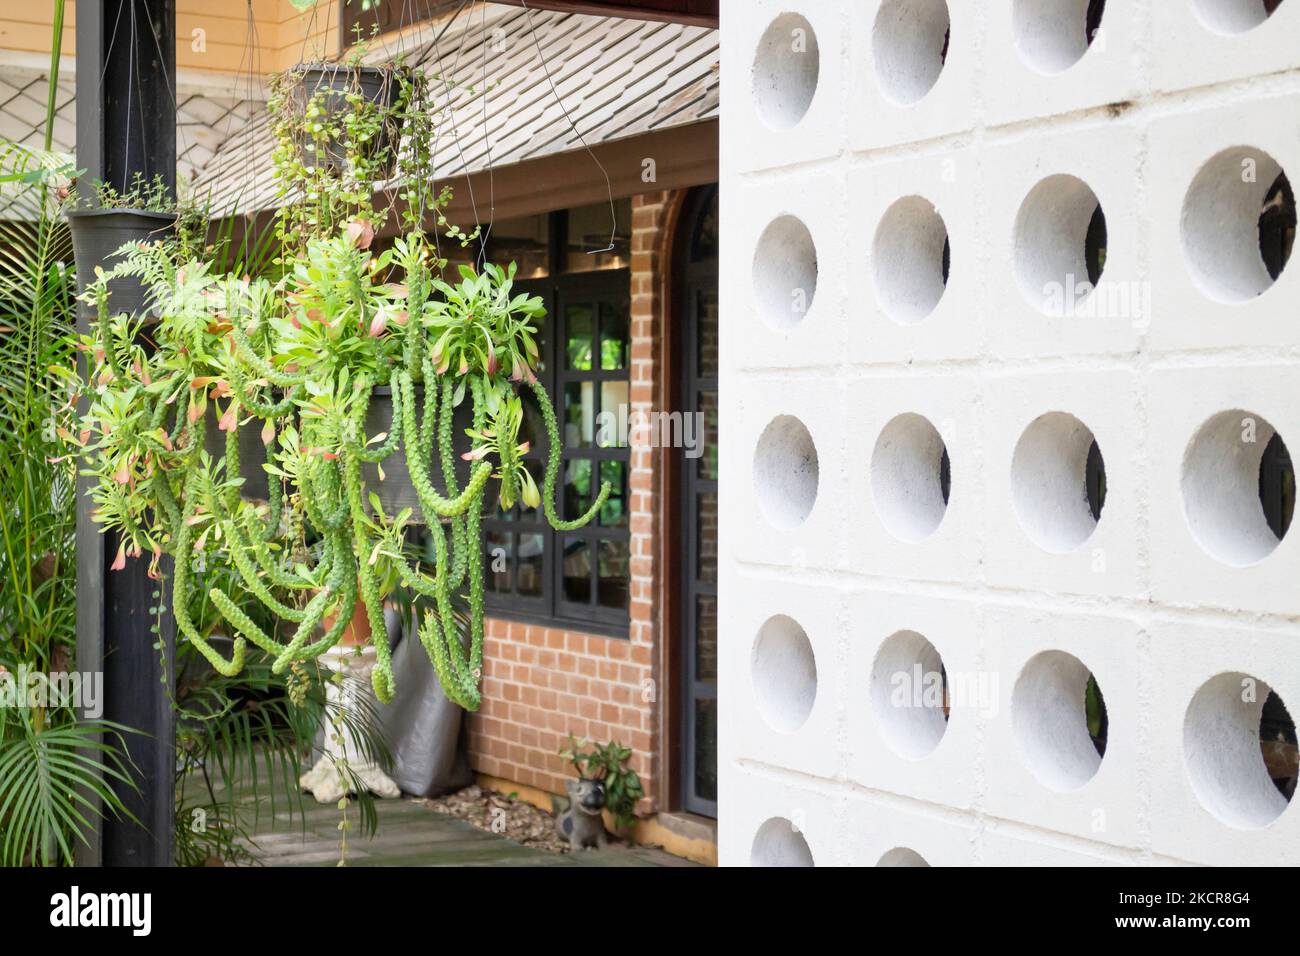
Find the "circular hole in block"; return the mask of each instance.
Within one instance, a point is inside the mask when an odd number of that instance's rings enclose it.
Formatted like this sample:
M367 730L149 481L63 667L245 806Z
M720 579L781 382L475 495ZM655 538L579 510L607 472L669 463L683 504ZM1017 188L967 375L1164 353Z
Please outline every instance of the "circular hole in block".
M905 630L893 634L882 644L873 664L869 691L873 710L883 738L894 752L908 759L920 759L931 753L939 744L946 730L949 708L946 677L941 656L931 643L919 633Z
M1019 282L1026 300L1048 316L1071 316L1092 293L1105 268L1108 237L1105 214L1093 190L1080 179L1065 173L1045 178L1033 188L1020 207L1015 226L1015 256Z
M768 225L760 237L754 256L752 273L758 308L768 325L776 331L787 332L798 326L811 306L815 295L818 277L817 253L811 234L802 221L792 215L782 215Z
M770 524L781 529L792 529L803 523L813 509L817 495L819 479L818 454L810 434L799 418L783 414L772 420L760 435L755 452L753 465L754 481L759 505Z
M1061 73L1079 61L1092 45L1100 28L1105 8L1105 0L1015 0L1013 11L1014 42L1021 57L1035 71L1048 75Z
M1078 419L1065 412L1050 412L1034 420L1021 436L1013 455L1011 476L1013 503L1019 521L1028 536L1041 548L1051 553L1065 553L1076 549L1089 539L1097 524L1105 504L1107 489L1104 459L1091 430Z
M929 867L930 865L921 855L914 850L904 847L896 847L886 852L877 863L877 867Z
M750 865L756 867L813 867L814 862L810 849L802 834L797 831L791 821L783 817L773 817L764 822L755 835L751 848Z
M950 40L950 18L946 0L886 0L881 5L874 23L872 42L877 80L884 95L896 105L907 106L920 101L936 83L945 64Z
M1296 728L1282 700L1264 681L1240 672L1216 675L1200 687L1187 708L1183 730L1184 756L1191 784L1201 804L1220 821L1232 827L1251 829L1267 826L1282 814L1294 793L1296 778Z
M1193 0L1193 8L1203 25L1214 32L1230 35L1246 32L1264 23L1281 4L1284 0Z
M766 723L779 733L792 733L803 725L811 711L817 695L817 672L812 647L802 627L793 619L784 615L775 615L767 620L760 629L751 651L751 677L757 706Z
M757 111L766 125L775 130L789 130L798 124L809 108L817 89L820 66L819 46L815 32L806 18L794 13L783 13L771 23L759 41L752 70L752 94Z
M1200 427L1184 454L1181 484L1185 516L1193 536L1210 555L1226 564L1241 568L1258 562L1272 553L1289 529L1295 506L1295 474L1286 444L1274 427L1260 415L1238 409L1218 413Z
M889 317L900 324L908 325L921 321L933 311L943 297L948 279L951 251L948 234L944 220L929 201L919 196L909 196L895 202L886 212L876 231L873 246L873 269L875 286L881 306Z
M945 443L933 425L920 414L906 413L892 419L881 432L874 447L871 463L872 488L877 513L888 531L900 540L917 544L933 534L943 521L950 495L951 468Z
M1230 304L1250 301L1270 289L1286 267L1293 247L1296 227L1296 204L1293 190L1281 166L1267 152L1251 147L1233 147L1214 156L1197 172L1186 195L1182 213L1182 247L1190 271L1199 288L1213 300Z
M1077 789L1087 783L1096 773L1104 756L1108 734L1108 717L1100 686L1084 664L1066 652L1053 650L1040 653L1030 659L1017 679L1012 695L1012 715L1013 731L1026 766L1039 782L1050 789L1063 792Z

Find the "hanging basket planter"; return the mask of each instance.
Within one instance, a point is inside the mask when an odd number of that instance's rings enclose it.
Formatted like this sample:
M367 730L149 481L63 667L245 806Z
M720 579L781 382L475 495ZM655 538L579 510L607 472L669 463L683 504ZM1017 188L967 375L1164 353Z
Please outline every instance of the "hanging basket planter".
M394 172L397 149L401 136L401 122L398 116L402 87L396 68L358 67L329 63L304 65L293 71L295 82L292 103L296 118L305 131L299 139L299 157L308 168L328 168L339 173L346 173L357 157L372 160L382 157L375 179L389 178ZM350 96L360 95L363 103L375 108L381 117L378 133L360 149L355 143L348 144L346 135L336 137L330 130L345 129L350 113L355 113L356 107ZM319 116L309 117L308 111L313 104L320 110ZM318 123L323 132L315 135L309 130Z
M261 439L259 427L256 421L238 427L238 442L240 463L239 474L244 481L240 488L240 496L246 499L265 501L269 496L268 476L262 465L266 460L267 450ZM215 415L209 414L205 417L204 448L214 461L224 458L226 447L226 432L222 431Z
M175 224L176 214L134 209L87 209L67 212L74 252L77 275L83 286L92 280L96 266L108 268L116 252L127 243L148 242L169 236ZM114 314L125 312L134 315L141 313L146 305L146 292L140 281L133 277L117 277L108 282L109 306ZM94 321L95 306L79 301L77 306L79 318L85 321Z

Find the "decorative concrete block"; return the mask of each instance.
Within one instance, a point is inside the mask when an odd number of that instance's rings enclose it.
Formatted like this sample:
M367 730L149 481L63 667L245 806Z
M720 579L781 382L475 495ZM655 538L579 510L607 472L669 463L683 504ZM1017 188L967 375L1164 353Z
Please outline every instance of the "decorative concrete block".
M1150 71L1152 87L1161 91L1173 91L1283 72L1300 67L1300 48L1295 41L1300 34L1300 10L1292 3L1283 3L1267 18L1262 0L1163 0L1151 3L1152 36L1160 42L1150 42Z
M850 248L843 240L843 176L830 170L818 177L788 177L744 181L740 203L731 204L735 239L722 249L728 272L745 278L733 291L743 294L747 319L733 339L736 365L743 368L779 368L828 367L843 361L847 327L844 318Z
M898 794L934 805L936 814L942 807L972 809L977 800L977 770L983 725L999 705L997 679L982 662L983 643L978 631L978 604L973 600L945 600L926 595L869 589L847 594L847 645L844 705L845 775L850 783L871 791ZM871 862L865 848L859 862Z
M848 142L853 151L871 150L966 133L975 127L981 27L978 6L965 0L870 0L850 4L847 35L850 47Z
M1122 117L1093 118L1067 133L1049 129L1018 133L989 146L981 158L988 251L983 275L990 355L998 359L1099 354L1132 355L1150 318L1150 290L1143 278L1139 237L1141 214L1139 199L1139 132ZM1089 240L1098 206L1104 214L1106 245L1104 265L1094 289L1092 279L1100 262Z
M994 818L1011 819L1094 843L1128 847L1138 847L1144 793L1141 772L1146 727L1138 693L1141 676L1139 626L1131 619L1025 607L990 607L984 619L982 668L997 676L1000 692L996 714L987 721L984 811ZM1085 696L1090 674L1094 679L1105 705L1107 727L1103 757L1090 736Z
M979 577L984 542L984 466L981 434L981 399L974 374L935 368L928 373L847 373L843 383L844 409L842 422L848 436L841 480L849 497L837 523L844 545L844 566L851 571L885 578L963 582Z
M1150 127L1146 177L1151 237L1150 273L1154 311L1148 341L1153 352L1207 351L1234 348L1294 348L1300 344L1300 328L1295 304L1300 296L1300 263L1294 258L1274 281L1261 254L1260 219L1265 199L1283 171L1294 185L1300 184L1300 123L1278 120L1300 115L1300 93L1266 96L1250 91L1246 100L1206 109L1183 111L1155 120ZM1293 45L1300 48L1300 32L1295 32Z
M1089 37L1089 0L1009 0L991 4L975 4L987 12L985 52L988 123L993 126L1131 102L1139 97L1141 89L1139 45L1144 41L1145 12L1138 3L1107 3L1097 31Z
M982 427L988 537L983 572L989 584L1003 589L1039 591L1057 595L1101 595L1133 599L1144 593L1140 565L1144 543L1140 517L1148 483L1142 456L1141 383L1135 374L1123 368L1070 367L1027 374L988 372L983 381ZM1089 490L1094 442L1104 468L1105 498ZM1093 505L1101 503L1100 518L1094 518Z
M757 518L728 526L733 557L752 565L801 570L825 570L842 566L852 542L843 533L842 509L854 499L848 471L844 466L847 437L841 423L826 411L844 406L844 386L833 378L786 375L756 377L746 376L748 398L733 405L725 425L738 452L723 462L723 473L734 475L731 498L744 500L744 514Z
M732 812L719 814L719 864L723 866L825 866L842 865L851 859L844 844L844 800L817 786L799 786L760 768L743 763L729 776L719 794L720 799L735 807Z
M721 70L729 79L728 134L722 138L722 167L738 173L831 158L843 149L846 106L844 99L844 10L853 5L845 0L825 0L815 3L788 4L777 0L752 0L728 27L727 42L721 49Z
M1262 461L1275 432L1293 448L1300 448L1300 418L1295 363L1158 369L1151 371L1148 401L1151 474L1150 517L1152 598L1165 605L1193 608L1215 608L1237 613L1300 614L1300 535L1294 527L1280 541L1268 524L1260 495L1259 475Z
M1293 717L1300 712L1300 679L1295 650L1300 631L1295 624L1270 626L1239 621L1205 623L1174 619L1154 622L1146 671L1149 691L1144 695L1152 730L1146 770L1152 790L1151 847L1155 854L1206 865L1294 865L1300 840L1300 808L1280 794L1265 772L1259 739L1259 714L1270 690L1277 692Z
M982 181L975 151L957 147L886 162L854 164L848 171L847 273L852 277L844 320L847 359L855 364L890 364L968 359L981 353L983 332L980 315L970 308L983 283L984 242L979 230L978 212Z
M757 764L771 764L822 777L835 777L840 760L836 747L826 745L839 738L838 725L848 675L843 663L844 601L833 588L794 583L764 574L744 574L734 584L749 596L736 607L731 624L736 638L724 648L721 680L743 700L743 712L737 713L732 742L735 758Z

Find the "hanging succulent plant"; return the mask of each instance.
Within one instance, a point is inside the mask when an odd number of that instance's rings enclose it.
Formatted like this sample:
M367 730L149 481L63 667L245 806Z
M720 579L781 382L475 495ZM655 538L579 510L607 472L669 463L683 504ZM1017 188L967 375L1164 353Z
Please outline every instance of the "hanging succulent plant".
M377 651L372 680L379 700L392 700L394 681L383 611L384 600L401 584L424 605L419 637L449 698L471 711L479 706L485 618L480 522L495 480L495 505L540 508L555 528L570 531L591 521L610 496L606 482L584 516L560 522L554 502L561 444L551 400L536 378L541 298L513 292L515 266L460 267L458 282L444 282L437 242L473 240L442 218L450 192L432 185L428 81L418 73L398 72L402 93L391 102L352 95L327 135L346 154L342 163L305 165L296 146L316 119L291 107L300 76L281 79L274 100L281 207L276 230L282 249L274 279L220 275L176 241L136 244L113 270L99 273L83 297L98 319L80 345L90 358L82 388L89 401L78 436L68 435L94 480L95 519L123 541L116 565L144 553L175 558L172 601L178 629L222 675L239 673L252 645L270 657L278 675L333 648L362 607ZM225 657L189 617L192 555L227 561L243 590L278 621L274 628L254 620L228 591L207 594L234 640ZM542 490L521 462L529 447L520 441L523 388L535 393L550 443ZM377 179L396 167L406 233L380 253L370 249L387 213L373 204ZM157 320L144 344L139 319L116 315L109 284L127 274L146 284ZM414 561L405 542L409 528L426 524L433 560ZM395 137L374 140L400 111L406 133L400 153ZM472 425L457 436L454 413L467 403ZM253 489L250 466L270 479ZM244 461L258 447L264 461Z

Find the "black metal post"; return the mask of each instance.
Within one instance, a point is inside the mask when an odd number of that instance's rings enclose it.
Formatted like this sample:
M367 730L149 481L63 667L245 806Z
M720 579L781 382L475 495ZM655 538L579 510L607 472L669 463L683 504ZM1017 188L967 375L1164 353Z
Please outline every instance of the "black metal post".
M127 736L129 756L138 769L139 792L120 791L125 804L140 822L107 818L77 858L82 865L171 865L173 853L174 719L160 664L159 638L169 665L174 655L174 627L169 608L159 635L152 634L155 582L147 577L145 559L131 560L123 571L108 570L118 544L91 522L85 480L78 482L77 547L77 650L79 671L103 671L104 718L141 732ZM96 179L125 190L138 173L148 181L160 174L174 193L176 176L175 49L175 0L76 0L76 68L77 162L83 195Z

